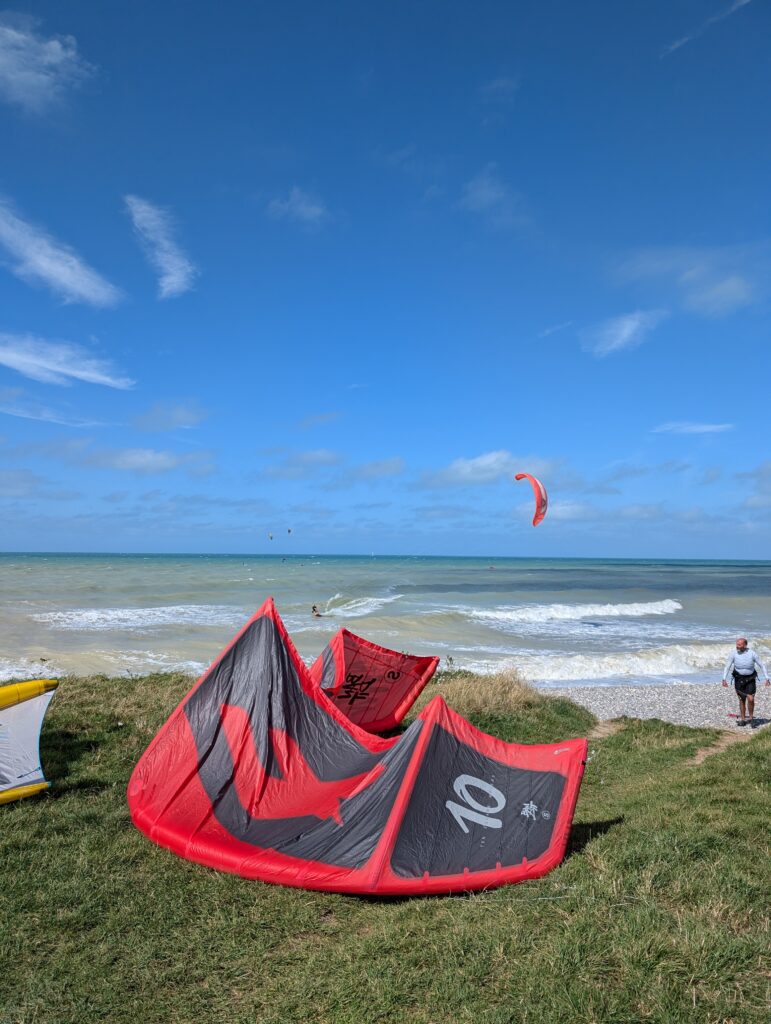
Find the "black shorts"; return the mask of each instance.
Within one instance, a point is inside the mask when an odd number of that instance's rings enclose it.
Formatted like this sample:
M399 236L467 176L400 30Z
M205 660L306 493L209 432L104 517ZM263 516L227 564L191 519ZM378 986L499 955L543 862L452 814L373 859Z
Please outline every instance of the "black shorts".
M743 697L754 696L756 692L756 685L757 675L754 671L751 675L742 675L734 671L733 675L736 692L739 697Z

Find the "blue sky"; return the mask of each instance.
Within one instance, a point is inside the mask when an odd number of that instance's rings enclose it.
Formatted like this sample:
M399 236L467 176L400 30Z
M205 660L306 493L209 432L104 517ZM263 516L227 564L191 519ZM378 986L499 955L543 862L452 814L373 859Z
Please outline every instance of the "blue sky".
M225 4L187 2L71 3L17 3L0 14L0 543L4 550L254 552L770 558L771 458L768 445L769 303L771 296L769 6L763 0L648 2ZM537 473L550 491L550 516L534 530L528 484L512 482L516 471Z

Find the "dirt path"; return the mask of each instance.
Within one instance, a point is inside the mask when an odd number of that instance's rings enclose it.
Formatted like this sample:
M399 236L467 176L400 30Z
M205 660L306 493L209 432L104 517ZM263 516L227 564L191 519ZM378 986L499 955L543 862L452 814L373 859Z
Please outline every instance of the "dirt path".
M622 730L624 726L622 722L613 720L601 720L588 734L588 739L603 739L615 734Z
M699 765L703 763L707 757L717 754L725 750L739 742L745 742L751 739L753 734L750 729L745 729L741 731L732 732L724 731L718 739L712 745L705 747L699 749L693 757L685 764L692 765Z
M719 737L713 744L699 749L691 759L686 762L687 765L697 766L703 763L707 757L720 753L739 742L746 742L752 738L753 732L750 728L739 731L723 731ZM588 734L588 739L605 739L621 731L625 727L622 722L615 720L601 720Z

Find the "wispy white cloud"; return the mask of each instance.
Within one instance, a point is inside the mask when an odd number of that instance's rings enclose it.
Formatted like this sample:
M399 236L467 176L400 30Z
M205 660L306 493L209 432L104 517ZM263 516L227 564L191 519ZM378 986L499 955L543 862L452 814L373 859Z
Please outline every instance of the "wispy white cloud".
M191 476L206 476L214 470L214 458L212 452L202 449L192 452L181 453L168 449L158 449L141 447L109 448L95 448L93 438L73 438L43 443L32 443L20 445L12 450L6 450L4 454L8 457L27 459L32 456L84 467L92 467L122 471L143 475L160 474L183 468Z
M375 460L360 465L351 470L351 475L358 480L369 480L399 475L404 472L406 467L405 461L400 455L388 458Z
M479 87L478 94L483 106L482 126L487 128L499 126L505 123L508 114L513 104L519 88L519 79L508 75L503 75L484 83Z
M196 401L184 402L168 402L158 401L150 409L133 420L133 425L140 430L150 432L162 432L180 429L188 429L197 425L206 418L207 412Z
M639 503L620 507L614 511L614 515L624 519L640 521L654 521L669 517L670 513L663 503Z
M743 480L751 480L754 484L754 492L746 499L745 506L752 509L759 508L771 508L771 460L765 460L753 470L747 472L736 474L737 478Z
M603 357L619 351L639 346L653 329L668 316L667 310L638 310L632 313L612 318L581 332L584 348L596 356Z
M504 478L512 478L526 466L526 471L538 476L547 476L554 472L557 467L557 463L534 457L516 457L508 450L497 450L470 458L462 457L454 460L446 467L438 471L424 474L422 483L430 488L450 486L474 486L482 484L492 484Z
M509 76L500 76L482 84L479 89L479 94L484 100L496 103L503 103L507 104L512 102L519 88L519 79Z
M13 261L10 268L15 275L28 283L42 283L68 302L82 302L99 307L112 306L118 303L122 297L121 292L81 259L73 249L55 239L44 230L23 219L8 200L0 197L0 247L4 248Z
M121 449L107 449L94 451L84 457L83 464L144 475L163 473L182 467L189 466L193 463L200 465L200 458L187 453L182 454L167 450L159 450L147 448L125 448Z
M462 198L459 203L461 209L481 217L493 228L502 230L522 227L528 219L523 198L509 187L501 178L495 163L490 163L478 174L464 185Z
M378 150L374 155L377 162L406 173L417 178L434 177L441 177L446 169L445 161L438 157L430 155L424 152L423 148L414 143L410 143L392 150Z
M3 499L20 499L39 497L43 494L45 485L43 478L24 469L0 469L0 494Z
M0 388L0 413L14 417L75 427L91 427L99 425L96 421L71 416L59 410L54 409L28 397L22 389L12 388Z
M616 464L611 468L603 479L602 483L615 483L623 480L634 479L647 475L652 471L650 466L636 464L625 462Z
M568 321L550 326L538 333L538 338L544 338L566 329L572 325L573 321Z
M734 425L729 423L714 424L684 421L664 423L652 429L652 433L667 433L691 435L723 433L734 429Z
M198 270L174 239L175 224L168 211L146 200L134 195L125 195L124 201L131 217L135 231L150 263L159 275L159 298L168 298L180 295L192 289Z
M339 420L342 414L338 411L332 411L332 412L310 415L299 421L297 425L297 429L302 430L309 430L328 425Z
M334 479L321 486L326 490L342 490L363 483L372 483L378 480L391 478L404 474L406 467L405 460L398 456L372 461L354 466Z
M79 84L95 70L78 53L77 42L72 36L64 35L46 37L36 31L38 20L4 11L0 16L0 99L18 107L29 113L40 114L57 104L63 97L67 90Z
M310 227L319 227L332 218L327 207L322 200L312 194L295 186L290 189L288 197L284 199L274 198L267 206L268 215L274 219L292 221Z
M310 451L289 453L277 464L266 468L263 472L263 476L274 479L298 480L307 479L315 475L320 471L336 466L342 461L341 455L328 449L315 449Z
M751 0L733 0L729 7L707 18L700 26L678 39L662 48L660 58L667 57L685 45L704 34L710 27L728 17L751 2Z
M0 364L5 366L31 379L44 383L68 386L75 380L124 390L133 387L134 381L118 373L107 361L96 358L82 347L65 342L49 341L30 335L20 335L0 333Z
M583 502L554 500L550 502L549 517L552 520L566 522L584 522L596 519L600 514L599 510L593 505ZM532 514L532 505L529 504L523 507L523 514L528 515Z
M771 252L767 242L746 245L702 247L669 246L640 249L622 260L617 268L618 276L625 281L658 281L673 288L685 308L698 314L711 317L722 316L757 302L768 292L769 273L771 269Z

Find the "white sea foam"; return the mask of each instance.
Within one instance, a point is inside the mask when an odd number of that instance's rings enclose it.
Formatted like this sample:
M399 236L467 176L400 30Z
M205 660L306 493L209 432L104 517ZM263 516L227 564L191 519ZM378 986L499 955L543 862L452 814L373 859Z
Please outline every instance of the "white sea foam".
M636 618L650 616L670 615L682 610L682 605L677 600L667 599L662 601L619 604L549 604L505 606L490 609L470 608L460 608L456 610L479 622L504 626L562 621L578 621L591 618Z
M55 629L96 631L104 630L144 631L172 625L219 626L241 626L249 616L249 611L224 605L172 605L146 608L90 608L40 613L30 616L36 621L45 623Z
M337 607L330 607L327 613L333 616L344 618L358 618L372 614L389 604L400 599L404 595L396 594L385 597L370 597L353 599Z
M115 662L115 671L121 673L131 673L144 674L152 672L181 672L189 674L199 675L208 667L208 663L191 659L177 658L157 652L149 651L136 651L134 652L118 652L112 653L108 656Z
M24 658L14 659L6 659L0 658L0 684L12 680L23 680L47 678L57 678L65 673L50 661L43 662Z
M568 655L561 654L545 655L521 654L508 661L507 665L517 669L527 678L536 682L566 682L615 678L674 678L712 671L719 674L722 669L727 653L725 644L694 644L663 647L627 653L610 653L591 655L580 654Z

